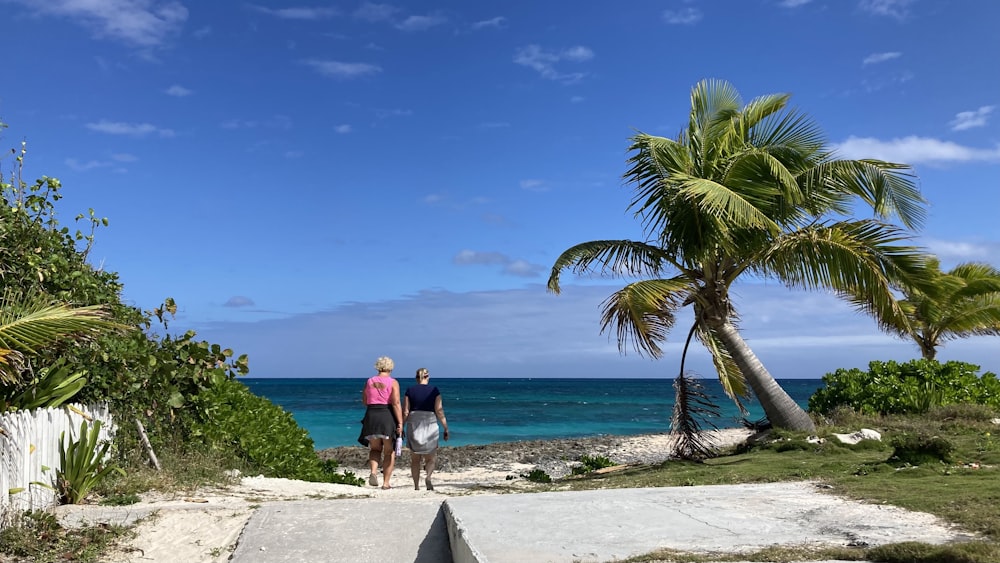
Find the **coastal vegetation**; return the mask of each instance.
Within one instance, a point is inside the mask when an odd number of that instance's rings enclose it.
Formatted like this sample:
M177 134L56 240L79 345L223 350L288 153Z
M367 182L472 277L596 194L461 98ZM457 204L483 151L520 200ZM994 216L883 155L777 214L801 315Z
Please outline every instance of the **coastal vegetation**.
M663 356L660 346L675 323L678 310L692 306L695 318L691 332L710 351L718 375L729 396L738 402L752 390L774 427L811 431L815 426L808 414L782 389L741 336L737 327L738 311L730 291L737 280L748 277L775 279L790 287L831 291L876 318L881 326L907 326L907 318L893 291L898 287L922 286L927 255L909 242L908 230L921 226L926 206L907 165L871 159L840 160L824 139L821 130L805 115L788 107L789 94L763 95L744 105L736 89L725 81L705 80L693 87L688 125L674 140L642 133L633 136L625 179L634 191L628 208L640 220L647 240L599 240L576 245L563 252L553 264L547 288L558 294L563 270L634 280L605 300L601 320L602 330L613 329L623 352L629 347L655 358ZM857 219L851 215L857 207L867 209L872 217Z

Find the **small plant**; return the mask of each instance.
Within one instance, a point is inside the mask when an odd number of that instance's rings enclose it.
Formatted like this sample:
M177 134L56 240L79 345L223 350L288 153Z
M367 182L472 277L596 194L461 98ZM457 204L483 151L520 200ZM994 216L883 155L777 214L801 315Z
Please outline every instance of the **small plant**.
M529 481L539 483L551 483L552 481L551 477L543 470L537 468L526 474L521 475Z
M615 465L609 458L602 456L593 456L583 455L580 459L581 465L572 468L572 474L577 475L585 474L602 468L611 467Z
M105 461L110 443L99 444L101 421L97 420L89 429L86 421L81 423L79 439L66 445L64 441L60 443L60 467L56 474L56 488L62 504L79 504L94 487L112 473L124 474L123 470L115 464L106 464ZM61 440L65 440L65 431L61 436Z
M63 528L54 514L38 510L25 512L0 531L0 560L47 562L67 561L90 562L101 560L102 554L113 544L134 535L134 531L121 526L104 524L70 529Z

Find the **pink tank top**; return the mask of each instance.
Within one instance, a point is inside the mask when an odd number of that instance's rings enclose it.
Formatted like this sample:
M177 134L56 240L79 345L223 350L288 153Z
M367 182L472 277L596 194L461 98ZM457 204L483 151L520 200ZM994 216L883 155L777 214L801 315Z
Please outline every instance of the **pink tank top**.
M393 387L393 379L389 376L377 376L370 377L365 385L364 392L365 401L367 405L380 404L387 404L389 403Z

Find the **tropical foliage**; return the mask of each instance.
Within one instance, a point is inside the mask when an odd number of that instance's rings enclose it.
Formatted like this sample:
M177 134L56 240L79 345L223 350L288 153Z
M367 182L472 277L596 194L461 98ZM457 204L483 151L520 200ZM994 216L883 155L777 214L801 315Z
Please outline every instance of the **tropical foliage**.
M839 369L823 376L824 386L810 397L809 410L827 415L844 406L865 414L916 414L923 413L934 407L965 404L979 404L1000 411L1000 381L993 372L980 373L980 366L954 361L942 363L933 360L919 359L904 363L875 361L870 362L868 371L857 369Z
M838 158L810 118L788 107L789 94L762 95L743 106L738 92L727 82L710 80L697 84L691 92L691 109L687 127L674 139L639 133L633 137L625 180L634 190L629 208L642 223L646 240L600 240L572 246L555 260L548 283L549 290L559 293L561 272L596 273L634 280L604 301L601 330L614 329L623 353L631 344L638 353L661 357L660 346L675 323L678 310L693 307L695 336L709 349L723 387L732 398L747 396L751 388L774 427L813 430L813 421L777 383L743 339L738 329L738 312L730 291L740 278L776 279L791 287L835 292L874 317L883 326L907 323L893 292L897 285L917 282L925 255L909 244L906 229L919 226L925 214L924 202L906 165L869 159L847 160ZM857 219L851 215L858 206L871 210L872 217Z
M254 432L254 444L282 443L305 432L278 409L267 407L244 386L227 385L250 371L248 357L223 346L197 339L195 332L171 333L167 327L178 306L169 298L152 310L143 310L121 303L122 286L117 273L94 267L87 261L97 229L108 225L107 219L97 217L92 209L75 217L84 226L75 232L60 224L55 210L63 188L59 180L47 176L30 183L22 179L25 148L14 152L13 169L0 180L0 295L7 296L0 309L0 407L29 408L71 400L82 402L107 402L120 425L109 453L123 466L139 462L144 451L133 420L142 422L154 448L161 451L219 450L232 444L210 441L224 435L246 443L244 432ZM291 475L329 480L333 464L321 462L315 451L297 448L297 461L282 447L282 454L272 459L251 448L242 448L227 459L235 465L248 466L261 473ZM254 409L244 414L212 402L222 399Z
M65 432L61 437L59 450L60 458L60 466L56 478L56 488L63 504L79 504L95 486L112 473L124 473L120 467L107 461L110 442L100 442L101 421L98 420L88 427L87 421L82 422L78 439L66 442Z
M909 322L890 327L902 336L910 338L916 342L924 359L934 360L939 347L949 340L974 336L1000 336L1000 270L984 263L963 263L946 273L942 273L937 258L927 262L932 282L929 291L922 291L916 287L903 287L905 298L901 303Z

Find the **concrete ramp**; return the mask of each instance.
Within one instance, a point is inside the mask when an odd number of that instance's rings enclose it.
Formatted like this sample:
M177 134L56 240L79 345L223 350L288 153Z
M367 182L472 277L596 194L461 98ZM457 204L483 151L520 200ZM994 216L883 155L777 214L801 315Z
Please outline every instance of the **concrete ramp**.
M353 563L448 563L452 561L441 498L423 499L347 499L267 503L258 508L247 524L230 561L242 563L302 563L306 562Z

